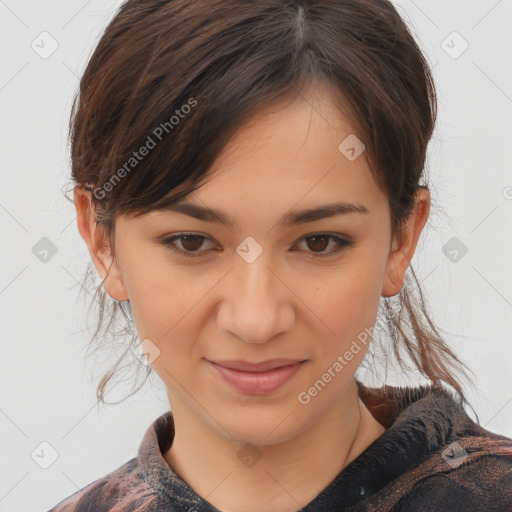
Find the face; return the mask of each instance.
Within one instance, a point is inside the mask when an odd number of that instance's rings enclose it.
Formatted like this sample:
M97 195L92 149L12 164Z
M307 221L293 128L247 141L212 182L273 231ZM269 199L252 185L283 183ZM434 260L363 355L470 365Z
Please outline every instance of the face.
M181 211L155 211L139 218L119 217L116 222L115 254L104 288L119 301L129 297L140 341L149 339L148 352L159 355L150 364L167 386L172 411L185 411L209 428L229 439L262 444L286 441L305 431L337 405L341 393L351 381L368 348L370 339L362 334L375 324L380 296L396 294L429 209L413 224L404 239L405 249L390 255L391 228L388 200L371 177L364 154L351 161L338 147L355 129L331 102L329 89L317 86L314 91L260 113L243 126L218 158L206 183L185 200L189 204L222 212L228 223L196 218ZM287 381L275 390L261 393L242 391L227 382L210 362L220 360L267 361L278 357L304 361ZM316 209L337 203L351 203L361 210L330 215L292 216L296 212ZM107 253L97 260L96 266L103 275L110 266Z

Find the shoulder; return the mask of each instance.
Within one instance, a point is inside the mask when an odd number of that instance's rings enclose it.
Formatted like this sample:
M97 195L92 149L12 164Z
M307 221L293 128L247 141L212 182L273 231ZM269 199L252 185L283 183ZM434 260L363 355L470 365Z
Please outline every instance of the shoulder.
M426 510L435 512L466 510L492 512L512 512L512 439L491 434L492 437L480 436L472 436L462 437L445 446L417 468L408 482L408 490L397 505L396 512L404 512L410 510ZM424 508L427 503L429 508Z
M47 512L81 512L92 511L96 512L119 511L128 512L134 510L141 512L156 510L154 507L157 497L146 484L141 472L137 458L133 458L114 471L94 481L66 498Z
M419 511L424 512L455 512L459 511L512 512L512 439L487 430L470 418L465 409L463 400L439 384L414 388L386 386L382 388L370 388L360 385L360 393L378 421L387 427L387 431L377 440L372 453L384 454L380 459L373 458L382 467L380 481L384 486L375 494L372 503L378 504L378 509L399 512ZM395 468L395 476L390 475L390 466ZM380 445L386 445L385 451Z

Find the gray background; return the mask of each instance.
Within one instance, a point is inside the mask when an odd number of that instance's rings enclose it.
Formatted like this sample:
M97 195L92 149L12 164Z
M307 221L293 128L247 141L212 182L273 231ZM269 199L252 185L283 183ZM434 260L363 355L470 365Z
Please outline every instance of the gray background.
M0 77L1 138L1 171L0 204L1 251L0 300L2 342L0 413L0 512L43 511L77 490L136 456L141 437L154 419L169 407L163 384L155 377L135 396L116 406L96 407L95 385L83 356L90 335L84 330L88 303L76 298L90 256L77 230L74 209L62 196L69 175L67 125L72 97L83 69L101 33L121 2L88 1L0 1L1 72ZM469 396L485 428L512 437L511 335L512 325L512 71L511 58L512 38L512 0L402 1L395 3L431 61L439 97L439 120L429 151L431 191L435 204L413 261L437 325L445 331L451 345L477 375L477 390ZM55 245L57 252L44 263L32 251L44 236ZM467 253L455 260L444 255L443 246L456 243L467 246ZM34 450L48 459L54 449L58 458L45 470L32 457ZM30 46L39 44L39 52L51 50L52 38L39 35L46 30L59 46L45 59ZM458 56L466 40L470 47ZM119 399L128 388L119 388Z

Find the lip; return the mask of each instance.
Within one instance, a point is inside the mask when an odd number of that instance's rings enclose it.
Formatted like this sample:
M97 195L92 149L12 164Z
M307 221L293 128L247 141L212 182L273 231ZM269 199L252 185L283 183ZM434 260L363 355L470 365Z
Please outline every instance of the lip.
M239 391L247 394L258 395L265 395L276 391L286 384L301 367L305 361L288 359L274 359L258 363L252 363L241 361L209 361L210 365L226 382Z
M212 360L211 362L217 365L236 370L248 372L264 372L273 369L302 362L298 359L277 358L256 363L247 362L242 360Z

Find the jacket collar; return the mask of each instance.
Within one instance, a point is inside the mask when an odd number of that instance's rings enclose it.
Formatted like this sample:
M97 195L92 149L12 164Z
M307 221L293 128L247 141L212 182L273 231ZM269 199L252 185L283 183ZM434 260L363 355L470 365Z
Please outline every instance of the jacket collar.
M372 414L387 430L339 473L335 479L313 500L303 510L333 510L345 506L351 506L379 490L396 478L418 465L457 437L471 434L480 435L484 431L470 419L459 401L450 393L439 385L408 387L385 386L380 388L369 388L356 380L361 398ZM203 511L214 511L218 510L194 492L182 478L168 464L162 455L171 447L175 432L172 412L168 411L156 419L145 433L138 454L141 471L147 484L173 501L182 503L184 507L194 506Z

